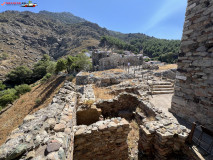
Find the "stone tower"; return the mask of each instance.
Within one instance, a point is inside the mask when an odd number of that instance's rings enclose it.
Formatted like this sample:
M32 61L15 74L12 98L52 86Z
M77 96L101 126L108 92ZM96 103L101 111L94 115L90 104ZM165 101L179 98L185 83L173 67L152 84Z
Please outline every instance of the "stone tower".
M172 102L171 112L175 113L176 115L181 117L190 121L196 121L208 128L213 130L213 0L188 0L188 5L187 7L185 21L182 39L180 52L178 60L178 68L176 77L175 92L173 97Z

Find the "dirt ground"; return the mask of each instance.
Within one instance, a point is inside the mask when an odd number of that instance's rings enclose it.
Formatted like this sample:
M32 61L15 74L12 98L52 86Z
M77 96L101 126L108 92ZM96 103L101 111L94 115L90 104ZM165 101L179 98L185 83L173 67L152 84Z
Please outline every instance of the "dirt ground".
M174 119L175 121L176 119L176 117L170 112L169 111L170 107L171 109L171 103L173 94L164 94L160 95L153 95L149 97L150 102L157 108L161 109L165 115L166 115Z
M0 145L2 145L6 140L11 131L18 127L22 123L24 118L29 114L31 114L42 108L46 107L52 100L53 97L63 84L65 77L56 77L43 84L36 85L36 86L32 88L31 92L27 93L23 95L16 101L14 103L11 107L0 115Z
M168 65L161 66L160 65L158 70L161 70L159 71L163 70L176 69L177 69L177 64L166 64Z

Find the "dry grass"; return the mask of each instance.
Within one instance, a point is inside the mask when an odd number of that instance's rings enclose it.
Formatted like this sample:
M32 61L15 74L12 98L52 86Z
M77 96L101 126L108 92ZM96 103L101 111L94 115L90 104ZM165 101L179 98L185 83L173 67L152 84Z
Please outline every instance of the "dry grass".
M95 87L97 86L93 85L93 88L96 100L97 99L101 99L106 100L114 98L114 96L108 93L110 90L111 89L107 89L103 87L99 88L101 87Z
M97 77L102 77L106 76L106 74L120 73L125 72L124 70L120 69L109 69L111 70L98 71L91 73L87 72L83 72L82 74L83 76L87 76L91 74L92 74Z
M169 65L159 66L159 69L157 70L166 70L173 69L177 69L177 64L167 64Z
M56 94L63 84L64 80L64 77L57 77L53 79L52 79L46 83L37 85L32 88L31 92L29 92L23 95L6 111L0 115L0 145L4 143L6 139L10 132L16 128L21 124L22 124L24 118L29 114L31 114L42 108L46 107L52 100L53 96Z
M132 120L130 124L131 130L128 135L127 141L129 149L131 155L133 155L136 153L134 152L138 150L139 131L139 127L135 120Z
M96 101L92 100L87 100L83 102L83 105L85 105L89 107L91 107L94 103Z
M148 121L155 121L156 120L154 116L150 116L146 118Z
M82 50L87 48L91 46L98 46L99 45L99 41L92 38L91 38L87 40L83 40L81 43L81 46L73 49L72 50L73 53L77 53L82 51Z
M72 81L72 83L76 84L76 79L75 77Z

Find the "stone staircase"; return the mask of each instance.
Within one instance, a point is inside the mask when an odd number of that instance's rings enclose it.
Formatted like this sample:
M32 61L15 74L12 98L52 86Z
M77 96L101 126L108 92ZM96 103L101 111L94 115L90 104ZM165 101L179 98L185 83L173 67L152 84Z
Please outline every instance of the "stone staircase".
M152 95L163 94L170 94L174 93L174 87L172 83L170 82L153 82L151 86L151 93Z

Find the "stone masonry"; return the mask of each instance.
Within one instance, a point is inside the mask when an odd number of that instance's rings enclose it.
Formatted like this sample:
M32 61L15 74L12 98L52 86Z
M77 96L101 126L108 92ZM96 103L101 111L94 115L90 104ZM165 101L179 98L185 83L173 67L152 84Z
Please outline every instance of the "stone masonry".
M192 122L194 121L198 122L208 128L213 130L213 0L188 0L188 5L186 13L184 28L182 39L180 52L178 60L178 66L176 78L175 91L172 101L172 106L171 111L177 115Z
M82 125L78 126L75 127L75 145L74 143L75 149L74 156L74 160L90 160L94 159L99 160L116 160L114 159L123 160L127 160L128 158L128 152L127 137L130 130L129 123L124 119L122 119L118 117L118 118L107 119L103 121L99 121L89 126Z
M44 108L31 115L26 116L22 124L9 135L5 144L0 147L0 160L20 159L21 160L31 159L36 160L65 160L67 159L72 160L73 153L74 137L73 126L76 125L76 95L75 91L74 86L71 82L65 82L64 86L60 89L58 94L54 97L51 104Z
M142 65L143 61L143 60L142 56L133 55L129 56L120 55L115 53L107 52L103 51L101 52L93 52L92 54L92 58L93 70L97 71L98 69L99 71L106 70L116 68L119 66L128 66L128 62L130 65L131 66L135 66Z

